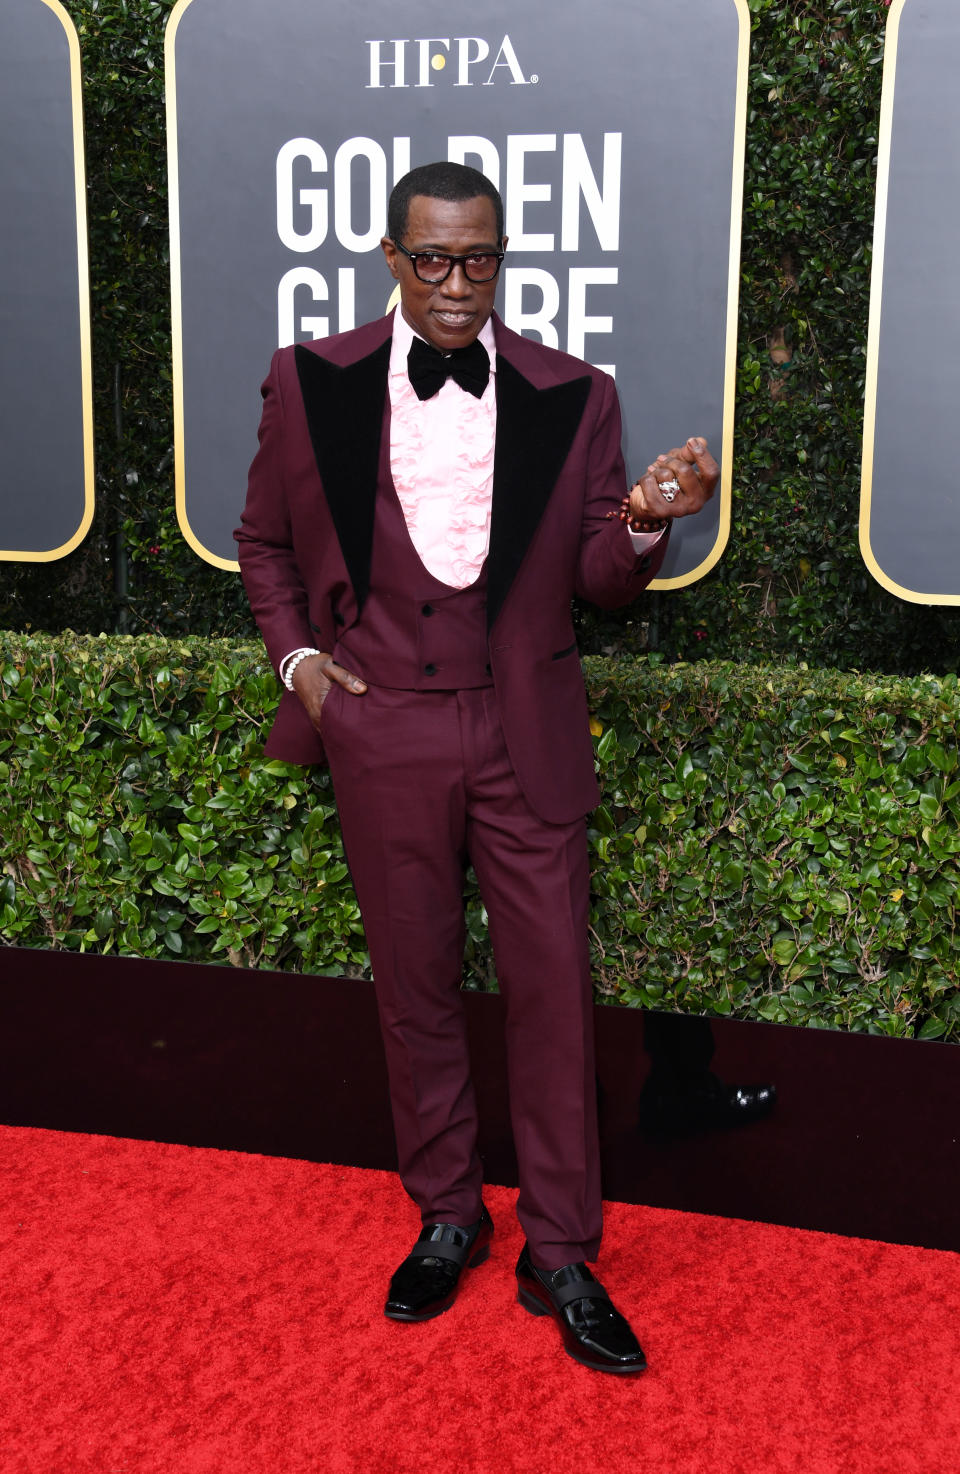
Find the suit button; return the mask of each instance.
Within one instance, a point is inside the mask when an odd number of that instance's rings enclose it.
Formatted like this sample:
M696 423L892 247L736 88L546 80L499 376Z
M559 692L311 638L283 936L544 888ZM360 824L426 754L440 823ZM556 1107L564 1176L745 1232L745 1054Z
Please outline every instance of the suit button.
M490 663L487 663L485 670L488 675L492 675L492 669Z
M425 675L432 676L436 674L436 666L432 663L427 663L424 668Z
M335 611L333 617L335 625L339 626L343 626L345 622L344 616L339 611Z
M428 604L423 605L421 611L422 615L428 617L432 615L435 611L432 605Z

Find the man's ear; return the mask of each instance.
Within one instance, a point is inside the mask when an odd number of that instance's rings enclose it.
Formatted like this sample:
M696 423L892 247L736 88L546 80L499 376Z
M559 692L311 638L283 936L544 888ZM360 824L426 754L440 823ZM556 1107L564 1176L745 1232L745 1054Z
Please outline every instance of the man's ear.
M394 279L399 280L399 262L398 264L399 253L393 241L388 237L382 237L380 244L389 270Z

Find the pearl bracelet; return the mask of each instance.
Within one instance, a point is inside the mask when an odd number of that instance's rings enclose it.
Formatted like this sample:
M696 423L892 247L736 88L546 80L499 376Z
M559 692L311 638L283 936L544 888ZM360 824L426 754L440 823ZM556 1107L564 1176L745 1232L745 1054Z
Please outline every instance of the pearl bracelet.
M290 692L294 691L292 677L295 670L302 661L309 657L322 654L319 650L312 648L301 648L294 653L287 663L282 679L285 686Z

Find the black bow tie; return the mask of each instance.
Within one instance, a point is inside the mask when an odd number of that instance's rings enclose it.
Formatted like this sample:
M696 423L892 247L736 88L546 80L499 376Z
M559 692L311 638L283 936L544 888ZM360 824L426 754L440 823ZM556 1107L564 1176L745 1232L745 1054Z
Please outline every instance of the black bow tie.
M408 373L410 381L419 399L424 400L431 398L438 392L448 377L452 376L460 387L479 399L483 394L489 379L489 356L483 344L477 338L468 346L443 354L418 337L414 337L408 356Z

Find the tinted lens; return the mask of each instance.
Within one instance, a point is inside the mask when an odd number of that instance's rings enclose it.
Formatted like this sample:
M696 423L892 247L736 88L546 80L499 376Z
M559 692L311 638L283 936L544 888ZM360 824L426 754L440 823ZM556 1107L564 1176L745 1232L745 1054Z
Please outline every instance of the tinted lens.
M497 275L499 267L499 257L495 254L477 253L466 258L464 264L465 273L469 279L475 282L481 282L490 280Z
M417 276L425 282L440 282L448 275L451 269L451 261L449 256L436 253L417 253L414 265Z

